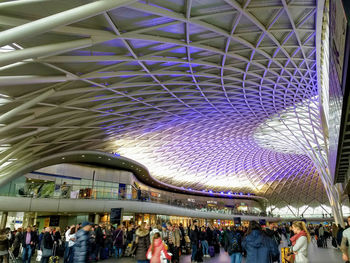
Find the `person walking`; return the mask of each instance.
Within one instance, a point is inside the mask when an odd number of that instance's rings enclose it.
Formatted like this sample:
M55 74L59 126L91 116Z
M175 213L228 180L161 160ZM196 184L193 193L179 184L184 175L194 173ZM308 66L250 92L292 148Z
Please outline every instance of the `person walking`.
M294 231L294 236L290 238L290 240L292 244L292 250L295 256L295 263L308 263L309 261L307 257L308 255L308 243L310 242L311 238L311 237L306 227L305 222L301 221L295 221L297 222L293 222L292 227L293 233Z
M153 236L152 244L150 246L147 252L147 259L151 260L150 261L150 263L161 263L164 257L169 260L171 260L171 255L167 253L167 250L166 250L161 237L160 232L156 232Z
M251 221L247 232L245 237L242 242L242 247L247 253L246 263L271 263L271 256L276 257L280 254L277 246L275 242L262 231L260 224L255 221Z
M42 242L41 251L42 249L42 254L41 263L48 263L49 261L49 259L52 255L53 246L54 242L54 237L51 232L51 228L50 227L46 227Z
M149 231L146 227L146 223L145 222L141 224L141 225L136 231L136 238L135 242L137 246L135 255L135 259L136 259L138 263L148 263L148 258L147 260L146 254L150 245Z
M14 242L12 247L13 249L13 254L15 258L18 258L21 244L22 236L23 232L22 234L22 228L18 228L16 233L15 236Z
M34 251L37 240L36 241L37 235L32 231L31 227L28 226L25 233L22 235L22 239L21 241L23 250L22 255L22 262L25 263L30 263L33 252Z
M91 230L92 224L88 222L83 222L81 226L81 229L77 232L76 236L76 240L74 252L74 263L88 263L89 261L89 231Z
M6 263L10 262L9 261L9 255L8 251L10 243L8 237L7 232L6 234L6 229L2 229L1 231L0 229L0 256L1 262Z

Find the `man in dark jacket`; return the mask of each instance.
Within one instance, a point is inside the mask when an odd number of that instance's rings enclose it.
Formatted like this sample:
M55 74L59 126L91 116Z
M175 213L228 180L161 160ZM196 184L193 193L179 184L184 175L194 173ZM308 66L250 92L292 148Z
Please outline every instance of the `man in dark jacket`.
M277 248L280 244L282 239L281 238L277 230L275 225L274 224L270 224L268 229L267 227L265 230L265 234L269 237L270 237L272 241L276 244ZM279 255L277 256L272 258L272 262L279 262Z
M88 222L83 222L81 226L82 228L77 232L76 237L76 241L74 251L74 263L85 263L89 262L89 231L91 230L92 224Z
M198 223L195 219L193 222L193 224L190 230L190 234L189 236L191 241L192 249L191 262L194 262L196 258L196 254L198 249L199 236Z
M95 250L96 258L99 259L100 257L101 251L104 246L104 236L102 230L102 225L97 225L95 226L95 230L96 238L95 236L96 248L96 252Z
M37 241L37 234L36 236L35 232L32 232L31 227L27 227L27 228L26 232L23 233L21 242L22 244L23 249L22 256L22 262L25 263L30 263L32 255L34 251Z

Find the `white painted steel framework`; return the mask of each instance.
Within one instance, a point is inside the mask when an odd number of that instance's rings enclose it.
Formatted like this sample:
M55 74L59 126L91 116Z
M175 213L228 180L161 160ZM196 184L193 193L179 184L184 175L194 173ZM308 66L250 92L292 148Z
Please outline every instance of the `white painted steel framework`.
M155 178L169 184L205 191L248 192L268 197L272 204L280 206L327 203L327 196L332 199L332 190L327 171L327 153L320 111L316 39L321 32L323 1L309 0L168 0L126 1L102 0L91 2L74 0L60 1L33 1L6 1L0 4L0 43L9 51L0 53L0 111L1 177L9 176L19 167L41 157L70 150L91 149L116 152L144 164Z

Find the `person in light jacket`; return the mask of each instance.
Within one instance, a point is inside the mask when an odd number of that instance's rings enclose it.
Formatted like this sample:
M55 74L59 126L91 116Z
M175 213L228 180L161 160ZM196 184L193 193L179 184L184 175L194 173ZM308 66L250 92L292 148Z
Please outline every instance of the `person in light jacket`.
M166 250L161 238L160 233L161 232L155 232L153 236L153 240L147 252L147 259L151 260L150 261L150 263L160 263L163 261L163 257L164 257L169 260L171 260L171 255L167 253L167 250Z
M295 256L295 263L308 263L309 261L307 257L308 257L308 243L310 242L311 238L309 233L304 222L302 221L294 221L292 225L292 229L295 235L290 239L290 240L292 244L292 250Z

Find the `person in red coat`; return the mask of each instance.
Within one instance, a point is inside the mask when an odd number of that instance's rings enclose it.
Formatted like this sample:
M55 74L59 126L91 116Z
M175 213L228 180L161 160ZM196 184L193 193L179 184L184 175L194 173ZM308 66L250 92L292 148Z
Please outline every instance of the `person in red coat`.
M167 252L160 236L160 232L156 232L153 237L153 239L152 243L149 248L146 255L147 255L147 259L151 260L150 261L150 263L161 263L165 261L163 261L163 257L164 257L169 260L171 260L171 254Z

